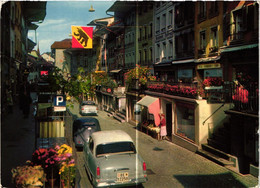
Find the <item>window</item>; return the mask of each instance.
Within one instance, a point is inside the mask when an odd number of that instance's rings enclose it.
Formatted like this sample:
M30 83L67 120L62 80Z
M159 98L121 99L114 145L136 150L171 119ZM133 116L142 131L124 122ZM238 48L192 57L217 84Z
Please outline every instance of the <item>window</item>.
M143 38L146 39L147 37L147 26L144 26L144 30L142 31L144 31Z
M163 42L163 45L161 55L162 59L165 59L166 47L166 42Z
M149 34L149 38L151 38L152 37L153 25L154 24L150 23L150 26L149 31L150 29Z
M169 40L169 44L168 53L168 58L171 59L173 58L173 44L172 40Z
M173 13L171 9L168 13L168 27L171 26L172 26L173 22L172 24L173 17Z
M135 147L133 143L131 142L114 142L116 143L102 144L98 145L96 149L96 156L98 157L104 155L112 154L129 153L136 153Z
M93 153L94 143L92 138L90 138L89 143L89 148L92 153Z
M198 19L206 18L206 2L204 1L200 1L199 4L199 13L198 17L200 17Z
M150 57L149 60L153 61L153 51L151 46L150 51L150 55L149 53Z
M205 53L206 43L206 32L205 31L201 31L200 34L200 50L203 50L203 53Z
M194 105L189 103L180 102L176 102L176 107L177 121L176 134L177 134L182 137L186 138L192 141L195 141L195 124L194 119L195 116Z
M218 1L214 1L210 2L210 14L213 14L218 12Z
M147 49L145 49L144 52L144 62L147 63Z
M217 26L212 28L211 27L210 42L210 50L211 52L216 50L218 47L218 33Z
M165 31L166 23L166 14L163 14L162 17L162 31Z
M157 17L156 22L156 34L159 30L160 32L160 17Z
M241 33L243 30L243 18L242 9L240 9L234 12L233 13L233 17L232 32L232 40L241 39L242 37L242 33Z

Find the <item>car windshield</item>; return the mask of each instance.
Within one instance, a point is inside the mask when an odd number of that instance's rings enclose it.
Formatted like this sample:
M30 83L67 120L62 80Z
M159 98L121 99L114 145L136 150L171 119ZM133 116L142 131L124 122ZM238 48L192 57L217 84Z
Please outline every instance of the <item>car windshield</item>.
M110 155L126 153L136 153L135 147L133 143L131 142L115 142L117 143L102 144L98 145L96 149L96 155L97 157L106 155Z
M81 106L82 105L94 105L96 104L92 101L85 101L87 102L82 102Z
M81 125L86 126L92 126L90 127L97 125L93 122L85 122Z

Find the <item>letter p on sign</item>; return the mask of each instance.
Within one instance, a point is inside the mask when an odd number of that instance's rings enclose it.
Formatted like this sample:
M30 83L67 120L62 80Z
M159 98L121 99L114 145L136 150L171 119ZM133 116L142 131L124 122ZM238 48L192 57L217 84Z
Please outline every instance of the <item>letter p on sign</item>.
M59 95L58 95L54 97L54 101L52 102L54 102L54 106L66 106L66 100L65 96Z

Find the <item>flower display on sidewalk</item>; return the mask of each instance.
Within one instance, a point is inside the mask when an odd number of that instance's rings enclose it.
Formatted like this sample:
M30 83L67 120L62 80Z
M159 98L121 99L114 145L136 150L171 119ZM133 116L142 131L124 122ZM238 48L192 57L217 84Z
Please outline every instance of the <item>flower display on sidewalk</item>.
M40 148L33 153L32 158L32 165L41 165L47 175L47 178L56 178L58 175L58 170L57 170L59 166L59 161L58 154L56 150L52 148L47 149L43 148Z
M55 148L58 154L60 165L59 173L61 177L61 181L64 186L68 186L69 187L74 185L75 175L76 175L75 171L76 169L75 164L75 160L73 159L72 152L72 148L69 146L65 144L64 144L60 146L56 146Z
M46 180L52 180L59 179L63 186L64 187L73 187L74 185L76 173L75 161L72 154L72 148L64 143L63 145L59 146L58 145L54 148L42 148L38 149L33 153L32 157L32 161L28 161L26 165L22 166L18 166L17 168L12 169L12 174L13 180L17 187L38 186L43 186Z
M12 174L12 178L17 187L26 187L31 185L32 186L43 186L46 179L44 171L44 169L39 165L33 166L25 165L23 166L19 166L16 168L14 168L11 170Z

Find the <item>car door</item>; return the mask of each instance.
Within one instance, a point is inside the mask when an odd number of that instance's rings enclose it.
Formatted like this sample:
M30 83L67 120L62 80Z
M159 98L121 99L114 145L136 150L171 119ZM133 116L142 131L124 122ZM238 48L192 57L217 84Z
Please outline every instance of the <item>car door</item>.
M85 144L84 150L85 156L85 163L89 173L90 173L93 178L93 175L95 175L95 164L93 150L94 152L94 142L92 138L90 136L89 142Z

